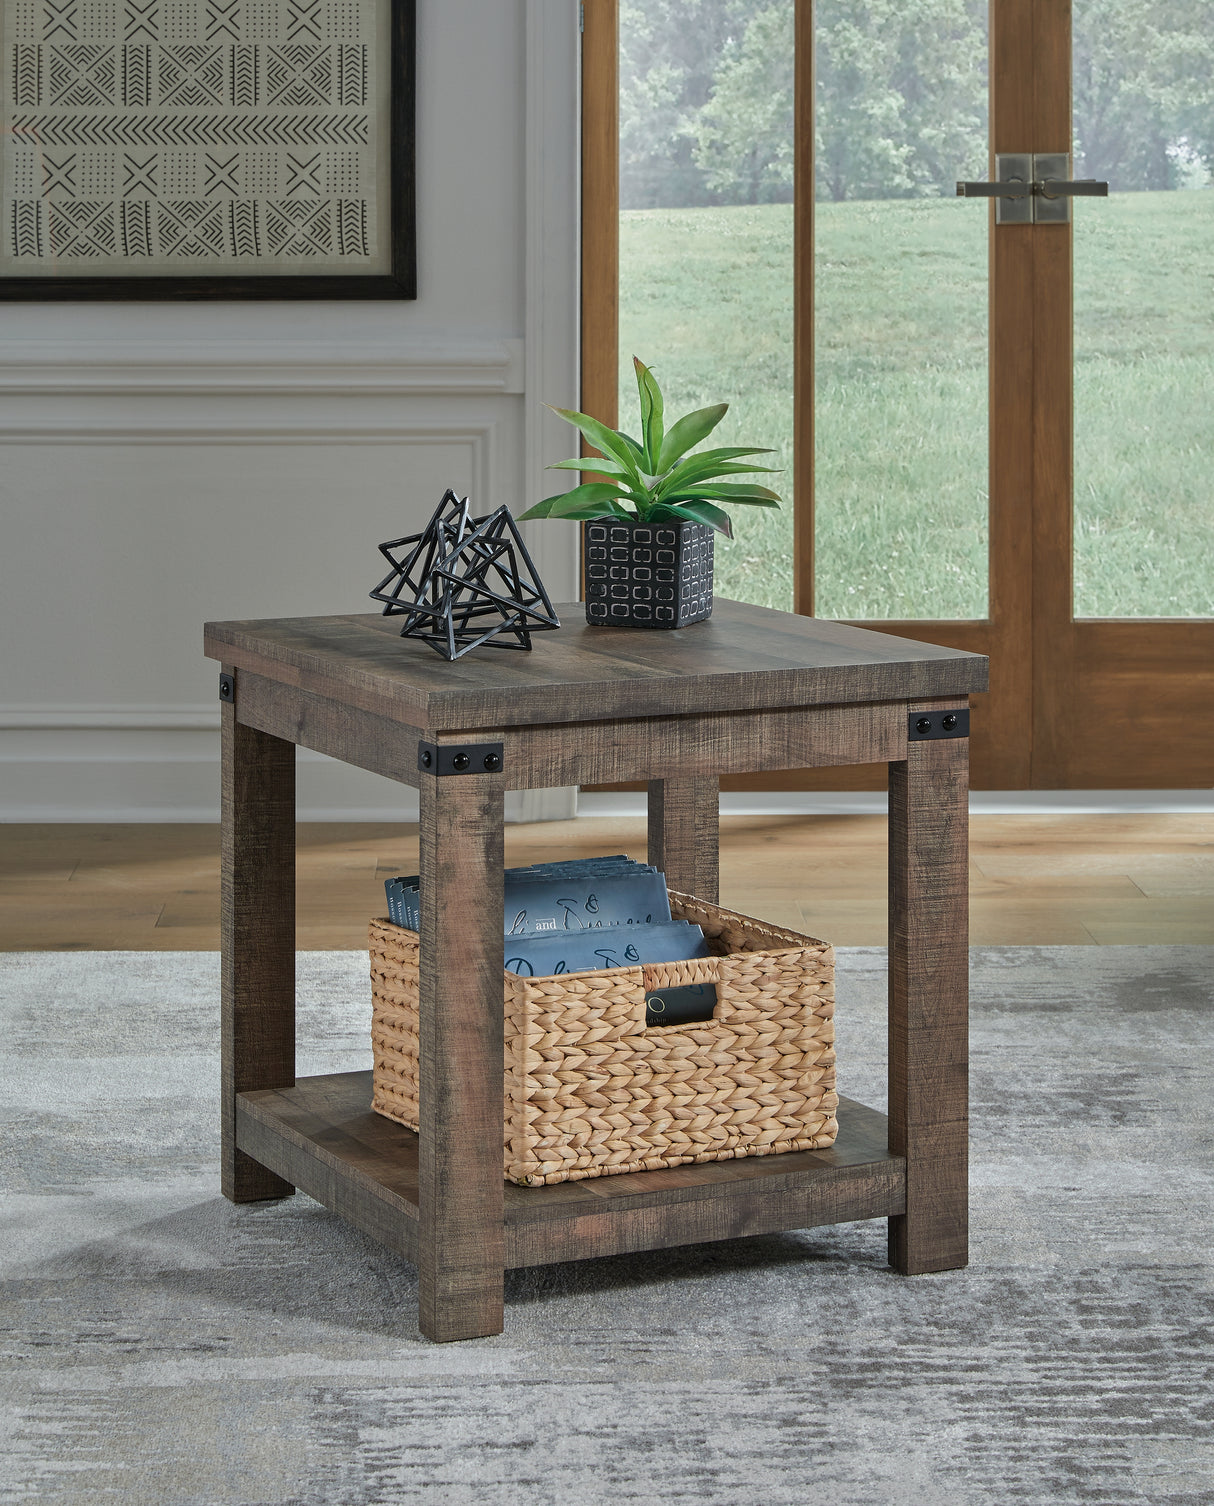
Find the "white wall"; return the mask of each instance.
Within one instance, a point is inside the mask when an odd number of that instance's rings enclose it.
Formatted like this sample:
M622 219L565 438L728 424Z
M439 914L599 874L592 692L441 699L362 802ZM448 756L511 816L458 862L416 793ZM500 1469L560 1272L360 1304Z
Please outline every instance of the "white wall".
M577 0L418 0L418 300L380 303L0 304L0 820L212 820L217 812L217 666L200 655L203 620L373 611L366 594L383 574L377 543L420 528L449 485L486 511L504 502L519 513L543 492L542 465L569 453L571 431L540 406L576 398ZM311 755L300 754L301 819L406 819L417 807L408 789ZM554 600L576 597L573 527L527 525L537 567Z

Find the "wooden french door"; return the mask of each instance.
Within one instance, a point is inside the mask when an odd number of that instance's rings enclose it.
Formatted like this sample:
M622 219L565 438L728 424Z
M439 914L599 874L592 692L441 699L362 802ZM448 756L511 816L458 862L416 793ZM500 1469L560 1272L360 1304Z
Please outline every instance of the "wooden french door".
M855 619L863 626L983 653L991 659L991 692L974 703L972 777L976 788L1190 788L1214 785L1214 612L1191 594L1180 616L1167 616L1167 593L1161 589L1159 616L1076 615L1074 464L1073 225L1069 223L996 224L995 204L975 202L966 211L989 217L989 564L986 616L980 619ZM584 11L583 264L582 407L603 417L615 413L617 370L617 0L586 0ZM990 0L990 154L1067 153L1072 147L1072 0ZM813 7L810 0L795 0L796 72L795 331L795 610L814 612L814 324ZM1081 200L1073 218L1101 215L1107 200ZM1214 320L1213 288L1207 306L1194 308L1193 319ZM809 777L788 776L783 787L809 787ZM871 786L883 782L884 770L872 770ZM1205 494L1214 517L1214 487Z

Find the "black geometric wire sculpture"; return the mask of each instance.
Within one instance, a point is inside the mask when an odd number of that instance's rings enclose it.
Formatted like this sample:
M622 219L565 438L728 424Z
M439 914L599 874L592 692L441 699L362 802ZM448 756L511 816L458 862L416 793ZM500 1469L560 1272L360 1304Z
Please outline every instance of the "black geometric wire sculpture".
M406 615L400 636L419 636L444 658L452 661L482 644L504 648L531 650L530 633L558 628L560 624L511 515L504 505L482 519L470 519L468 498L459 499L449 488L423 532L377 546L394 568L369 595L384 604L384 616Z

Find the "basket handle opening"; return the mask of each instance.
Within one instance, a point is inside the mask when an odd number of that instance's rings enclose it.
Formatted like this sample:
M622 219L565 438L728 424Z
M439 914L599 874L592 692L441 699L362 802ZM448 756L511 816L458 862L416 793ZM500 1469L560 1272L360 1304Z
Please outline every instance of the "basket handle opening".
M646 991L645 996L645 1023L647 1028L705 1022L714 1019L718 997L716 984L711 982L694 982Z

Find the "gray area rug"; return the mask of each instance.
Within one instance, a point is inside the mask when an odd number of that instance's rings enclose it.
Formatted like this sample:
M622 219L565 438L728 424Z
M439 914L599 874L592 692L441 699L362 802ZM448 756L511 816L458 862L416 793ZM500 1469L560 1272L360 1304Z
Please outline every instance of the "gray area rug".
M417 1335L414 1269L305 1198L235 1209L216 1193L217 960L212 954L19 954L0 958L4 1052L0 1217L0 1501L175 1506L382 1506L407 1502L539 1506L683 1502L706 1506L1030 1506L1214 1502L1214 1312L1211 1113L1214 947L977 949L974 954L973 1248L969 1270L903 1280L885 1268L883 1221L511 1273L503 1336L437 1347ZM367 1066L365 954L301 954L301 1074ZM847 1095L882 1105L884 953L854 949L839 956L839 1085Z

